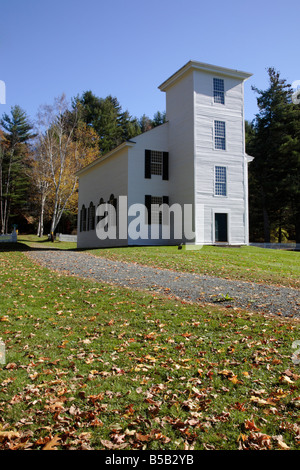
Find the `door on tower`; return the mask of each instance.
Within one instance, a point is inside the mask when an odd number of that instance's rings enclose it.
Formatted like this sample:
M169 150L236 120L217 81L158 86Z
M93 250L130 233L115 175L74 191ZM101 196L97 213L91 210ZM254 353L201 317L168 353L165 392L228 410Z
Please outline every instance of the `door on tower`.
M215 213L215 242L228 242L228 214L226 213Z

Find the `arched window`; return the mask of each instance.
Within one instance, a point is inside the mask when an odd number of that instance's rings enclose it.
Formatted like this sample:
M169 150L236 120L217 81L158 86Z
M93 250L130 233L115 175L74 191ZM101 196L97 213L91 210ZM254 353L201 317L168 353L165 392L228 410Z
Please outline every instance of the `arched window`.
M117 224L117 198L114 197L114 194L111 194L108 203L110 204L114 207L115 211L113 217L110 217L108 222L109 224L109 226L116 226Z
M80 212L80 232L85 231L86 231L86 209L84 204Z
M97 215L96 222L97 220L97 225L103 217L104 216L101 216ZM98 207L103 204L104 204L104 199L102 198L100 198L99 202Z
M91 201L89 206L88 213L88 230L94 230L95 228L95 207L93 203Z

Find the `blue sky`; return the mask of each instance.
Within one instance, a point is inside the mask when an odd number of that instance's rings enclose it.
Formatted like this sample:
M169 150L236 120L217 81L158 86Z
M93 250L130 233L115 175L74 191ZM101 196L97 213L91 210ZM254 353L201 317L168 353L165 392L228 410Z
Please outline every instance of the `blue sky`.
M257 111L255 94L251 89L252 84L261 89L267 88L267 67L274 66L289 83L300 79L299 54L299 1L253 0L204 1L200 0L50 0L0 0L0 79L6 83L6 105L0 104L0 116L16 104L20 105L33 120L40 105L53 103L54 98L65 92L68 99L89 89L100 98L110 94L116 97L124 110L128 110L132 116L141 117L144 113L152 118L157 110L165 111L165 94L158 90L159 85L188 61L194 60L250 72L254 75L245 85L245 118L251 120Z

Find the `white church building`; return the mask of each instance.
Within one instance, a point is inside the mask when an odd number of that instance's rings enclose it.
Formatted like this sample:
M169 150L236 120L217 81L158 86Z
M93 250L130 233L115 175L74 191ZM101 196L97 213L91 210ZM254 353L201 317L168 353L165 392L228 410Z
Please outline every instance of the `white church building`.
M253 74L194 61L190 61L159 86L159 90L166 93L166 122L122 144L76 173L79 179L78 223L77 242L79 248L140 245L166 245L183 243L243 245L248 244L248 164L252 159L245 152L244 99L244 82ZM108 208L114 208L116 212L111 212Z

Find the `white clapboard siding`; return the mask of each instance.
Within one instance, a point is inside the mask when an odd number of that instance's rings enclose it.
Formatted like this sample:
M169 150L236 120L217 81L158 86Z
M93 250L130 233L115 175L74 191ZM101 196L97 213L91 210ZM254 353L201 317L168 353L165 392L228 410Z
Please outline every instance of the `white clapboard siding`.
M80 232L80 213L83 203L87 210L91 201L97 207L101 198L107 203L112 193L115 197L128 194L128 153L129 145L124 145L115 151L110 153L106 158L101 158L93 164L83 170L79 176L79 190L78 213L77 244L79 248L95 247L100 246L118 246L127 245L127 240L99 240L96 234L96 230L84 231Z
M240 80L212 73L194 72L195 95L194 103L195 117L195 203L205 205L205 232L204 243L214 243L214 213L219 212L227 212L228 218L229 242L235 244L245 243L245 211L244 150L244 138L243 85ZM215 196L214 182L216 165L226 167L227 175L227 193L226 197ZM226 150L214 150L214 124L215 120L224 121L226 128ZM225 87L225 104L214 104L213 99L213 77L223 78Z
M231 69L190 61L159 86L160 90L166 93L166 123L132 139L79 172L79 215L83 203L87 209L92 201L96 207L101 196L106 202L112 193L114 197L127 196L129 209L133 204L145 204L145 195L158 196L168 196L170 206L180 204L183 210L185 204L194 206L196 216L192 221L192 229L196 231L196 243L215 244L215 214L222 213L227 214L228 228L228 244L248 244L248 178L247 163L250 159L245 154L244 109L244 82L251 74ZM78 247L130 245L135 244L166 244L173 243L175 239L165 240L138 239L99 241L95 231L81 232L78 224ZM154 175L145 179L145 149L169 152L169 180L163 180L162 176ZM215 166L226 166L227 178L227 196L215 196ZM215 150L214 145L214 120L224 121L226 128L226 150ZM225 95L225 104L214 103L213 92L213 78L220 78L224 79ZM133 218L128 217L129 224Z
M170 198L170 202L177 202L181 204L194 202L194 134L193 87L194 87L192 74L189 74L182 80L176 83L167 90L166 97L166 116L169 123L169 154Z
M169 124L168 122L131 139L136 143L129 151L128 166L128 208L135 204L145 204L145 195L159 196L160 197L169 195L169 180L163 180L161 175L153 175L148 179L145 178L145 149L155 151L168 152L168 128ZM141 237L137 239L131 239L129 231L128 240L128 245L144 245L169 244L168 240L164 241L160 240L151 240L149 236L147 239ZM128 216L128 225L136 217Z

